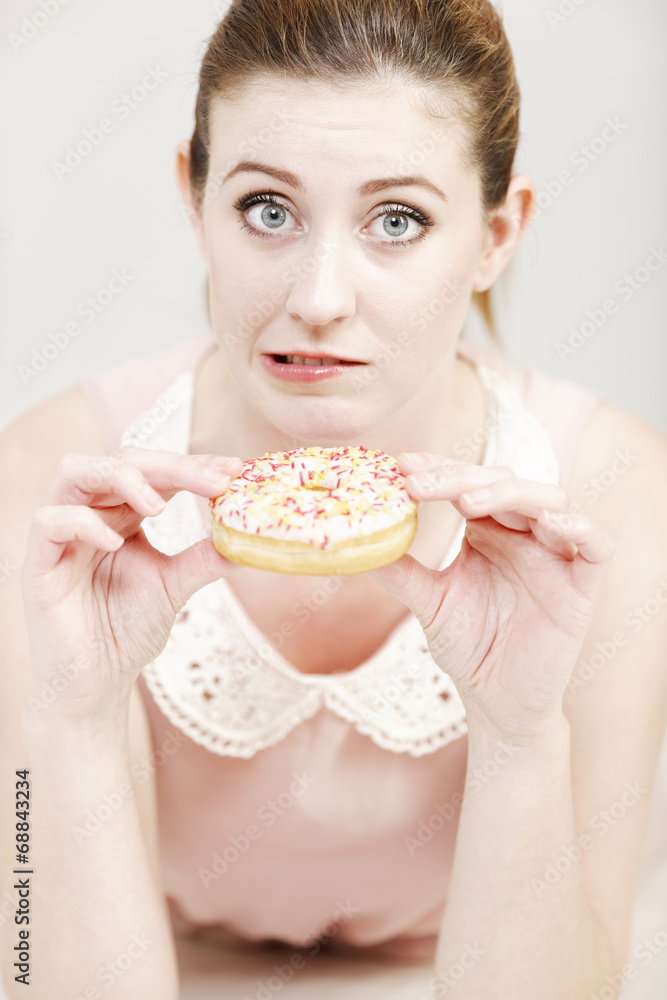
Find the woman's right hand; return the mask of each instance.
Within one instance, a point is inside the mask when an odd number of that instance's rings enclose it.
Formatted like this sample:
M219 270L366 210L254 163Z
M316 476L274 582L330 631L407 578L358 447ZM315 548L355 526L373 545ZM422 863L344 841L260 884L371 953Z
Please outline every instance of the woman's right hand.
M151 547L140 525L144 517L157 515L177 492L183 489L207 498L221 494L242 468L242 459L206 455L190 456L126 446L110 456L65 455L47 494L47 505L39 508L32 519L21 582L32 662L31 695L68 720L102 720L127 709L132 688L140 671L164 649L176 616L193 592L241 567L219 554L208 537L171 557Z

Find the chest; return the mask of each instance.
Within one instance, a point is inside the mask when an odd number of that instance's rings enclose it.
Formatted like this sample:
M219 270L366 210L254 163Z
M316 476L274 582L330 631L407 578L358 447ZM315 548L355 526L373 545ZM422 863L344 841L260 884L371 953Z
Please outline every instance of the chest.
M407 605L392 594L368 573L344 576L292 576L244 567L242 571L228 576L227 583L241 606L240 613L245 614L273 647L294 667L305 674L316 673L328 674L352 670L364 663L383 645L397 626L412 614ZM448 503L421 504L417 533L409 550L411 555L428 567L437 568L454 542L461 523L460 517ZM210 521L210 513L204 501L197 497L205 524Z
M247 568L243 573L234 574L227 581L247 615L275 649L293 666L303 673L332 673L352 670L368 660L383 644L392 632L410 613L407 607L370 578L347 576L289 577Z

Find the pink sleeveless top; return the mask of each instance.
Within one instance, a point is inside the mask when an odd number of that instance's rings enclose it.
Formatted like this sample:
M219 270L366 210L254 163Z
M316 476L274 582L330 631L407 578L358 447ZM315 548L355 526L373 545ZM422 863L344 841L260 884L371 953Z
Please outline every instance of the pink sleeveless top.
M163 654L143 670L139 683L150 723L154 752L148 765L157 782L162 880L175 931L242 947L280 940L297 949L331 936L330 947L343 950L360 947L401 957L432 958L443 915L460 803L450 793L464 777L467 747L465 713L453 683L432 661L415 618L408 614L371 658L353 670L327 675L302 675L256 627L224 580L194 594L179 616ZM507 465L522 477L566 485L578 439L600 395L568 381L553 379L534 369L515 370L496 348L461 342L458 351L475 364L487 396L485 465ZM216 342L209 332L185 340L162 352L127 362L78 383L99 419L110 451L123 443L188 452L194 370ZM143 522L148 540L163 552L174 553L209 533L191 494L180 493L158 517ZM327 577L311 596L316 604L335 588L335 577ZM447 565L459 554L464 522L442 564ZM295 621L307 609L294 607Z

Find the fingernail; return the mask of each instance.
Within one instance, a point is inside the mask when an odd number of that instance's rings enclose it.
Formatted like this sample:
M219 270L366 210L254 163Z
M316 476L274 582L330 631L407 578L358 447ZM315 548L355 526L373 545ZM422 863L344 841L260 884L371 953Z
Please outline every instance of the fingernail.
M142 495L146 501L150 506L152 510L161 511L166 505L162 497L147 483L143 486Z
M119 534L108 526L107 525L105 532L107 538L110 545L117 549L120 548L124 541L123 537L118 535Z
M428 460L426 455L422 453L403 453L403 457L407 459L414 468L417 469L425 467Z

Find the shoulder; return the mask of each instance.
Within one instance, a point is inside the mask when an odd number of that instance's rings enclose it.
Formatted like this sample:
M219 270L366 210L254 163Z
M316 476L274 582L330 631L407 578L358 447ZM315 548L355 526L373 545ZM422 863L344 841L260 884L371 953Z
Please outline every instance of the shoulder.
M667 639L667 435L647 421L606 401L600 401L592 412L578 445L568 491L571 512L589 517L605 527L617 546L605 573L594 616L564 694L563 708L570 724L574 803L578 833L587 838L583 860L590 901L612 935L620 954L627 954L632 912L658 759L667 724L667 673L664 668Z
M629 411L602 398L595 406L583 431L575 453L568 488L572 511L584 513L601 521L612 534L623 531L633 521L643 521L647 529L649 522L656 527L664 521L664 503L667 498L667 435L655 426Z
M31 409L10 423L0 434L0 477L4 485L0 498L0 523L4 555L14 561L23 559L31 519L36 509L44 503L49 484L54 476L59 462L66 453L101 454L106 452L102 429L85 396L76 386Z
M584 515L600 523L613 538L616 548L607 573L604 598L600 613L613 633L613 613L622 621L636 604L647 600L665 578L667 570L667 435L658 428L636 415L602 399L592 413L578 445L568 488L571 513Z
M30 409L10 423L0 434L0 454L4 460L41 453L52 454L78 448L104 450L103 431L91 406L83 392L78 387L74 387Z
M30 660L24 621L18 571L23 562L32 515L44 502L48 486L62 457L69 453L106 454L102 427L84 393L74 387L31 409L9 424L0 434L0 477L5 487L0 493L0 581L3 585L0 610L0 732L5 740L13 740L11 751L19 759L23 752L18 748L15 721L18 717L18 707L27 694ZM144 778L145 768L139 766L152 752L151 734L146 710L138 685L134 685L130 699L128 749L133 786L154 880L159 891L161 887L157 843L156 787L154 777Z

